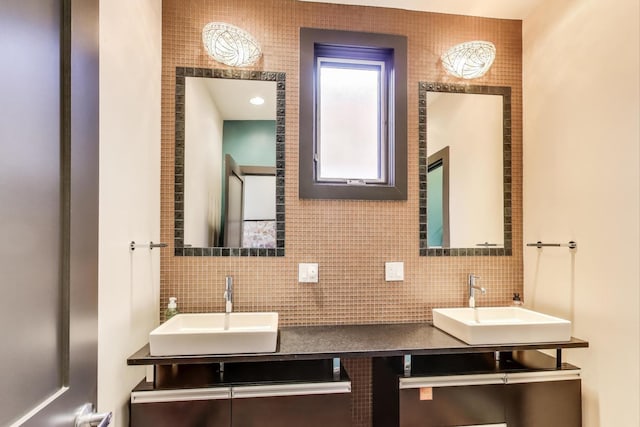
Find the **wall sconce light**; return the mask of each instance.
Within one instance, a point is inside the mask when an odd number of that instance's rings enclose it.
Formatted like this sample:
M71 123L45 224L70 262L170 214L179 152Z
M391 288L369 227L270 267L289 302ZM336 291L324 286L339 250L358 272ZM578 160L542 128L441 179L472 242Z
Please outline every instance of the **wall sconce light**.
M230 24L219 22L210 22L203 28L202 35L204 46L210 56L217 61L229 66L238 67L248 66L253 64L258 61L262 54L260 46L256 39L250 34L244 30Z
M496 53L496 48L491 42L483 41L470 41L453 46L441 56L443 66L448 73L454 76L466 79L473 79L483 76L489 69L494 61Z

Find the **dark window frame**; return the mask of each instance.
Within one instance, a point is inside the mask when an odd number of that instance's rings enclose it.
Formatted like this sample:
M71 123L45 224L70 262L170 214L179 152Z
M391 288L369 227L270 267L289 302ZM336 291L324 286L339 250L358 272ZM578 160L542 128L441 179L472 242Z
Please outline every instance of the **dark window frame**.
M322 199L397 200L407 200L407 39L403 36L382 34L300 28L300 57L299 164L299 198ZM386 166L388 175L385 183L318 182L316 175L316 165L314 156L316 152L316 88L316 61L319 53L323 56L328 52L343 52L343 58L349 58L349 52L355 52L353 59L366 59L367 50L374 52L386 51L392 59L388 64L388 91L387 112L388 122L386 128L387 141Z

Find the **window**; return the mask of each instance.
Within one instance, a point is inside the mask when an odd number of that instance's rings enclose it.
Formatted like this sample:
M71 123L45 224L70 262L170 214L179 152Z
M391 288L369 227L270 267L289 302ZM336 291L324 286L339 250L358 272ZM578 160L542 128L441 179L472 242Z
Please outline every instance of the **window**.
M385 79L385 62L331 57L331 49L322 56L318 56L316 62L317 75L316 84L316 139L315 154L316 181L324 182L385 183L388 175L385 159L388 146L385 129L386 92L387 86Z
M357 199L379 199L406 200L406 37L301 28L300 98L300 198Z

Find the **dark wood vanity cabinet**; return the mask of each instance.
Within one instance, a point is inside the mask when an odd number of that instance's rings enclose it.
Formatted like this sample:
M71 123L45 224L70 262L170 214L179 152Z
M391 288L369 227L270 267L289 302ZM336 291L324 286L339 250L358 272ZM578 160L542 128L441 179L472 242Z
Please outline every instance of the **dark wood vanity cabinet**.
M411 373L406 376L400 358L389 358L373 360L373 401L374 427L448 427L478 425L507 425L511 427L581 427L581 385L578 368L565 364L557 368L553 358L534 352L534 354L518 354L515 358L510 354L505 354L497 361L494 353L427 356L412 357Z
M351 425L351 383L344 369L334 376L332 360L313 360L307 361L259 362L183 365L156 365L154 383L142 382L131 393L130 427L197 427L220 426L245 427L275 427L303 425L307 427L347 427Z
M275 427L290 426L321 427L349 427L351 423L351 394L344 390L330 390L316 384L305 384L300 388L278 388L274 390L269 386L252 386L251 396L239 396L235 393L243 387L217 387L200 390L201 396L185 394L178 390L155 396L143 396L154 393L135 389L132 397L130 423L131 427L194 427L217 426L248 427Z
M340 358L369 358L372 371L358 381L371 379L371 414L374 427L416 426L425 427L493 426L524 427L581 427L581 394L580 369L562 362L562 349L588 347L588 342L575 338L565 342L474 346L466 344L426 323L299 326L279 328L277 352L266 354L179 356L151 356L148 343L126 360L129 365L154 365L153 383L141 383L131 395L131 427L164 426L196 427L205 426L269 427L274 426L334 427L351 426L351 382L343 368L338 369ZM555 350L556 358L546 355L540 349Z

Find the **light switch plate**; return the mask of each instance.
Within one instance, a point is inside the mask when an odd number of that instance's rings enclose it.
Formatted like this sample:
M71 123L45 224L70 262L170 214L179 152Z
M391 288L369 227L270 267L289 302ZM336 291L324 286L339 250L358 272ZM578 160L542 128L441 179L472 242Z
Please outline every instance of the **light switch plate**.
M299 263L298 278L298 283L318 283L319 273L318 263Z
M404 281L404 262L385 262L385 281Z

